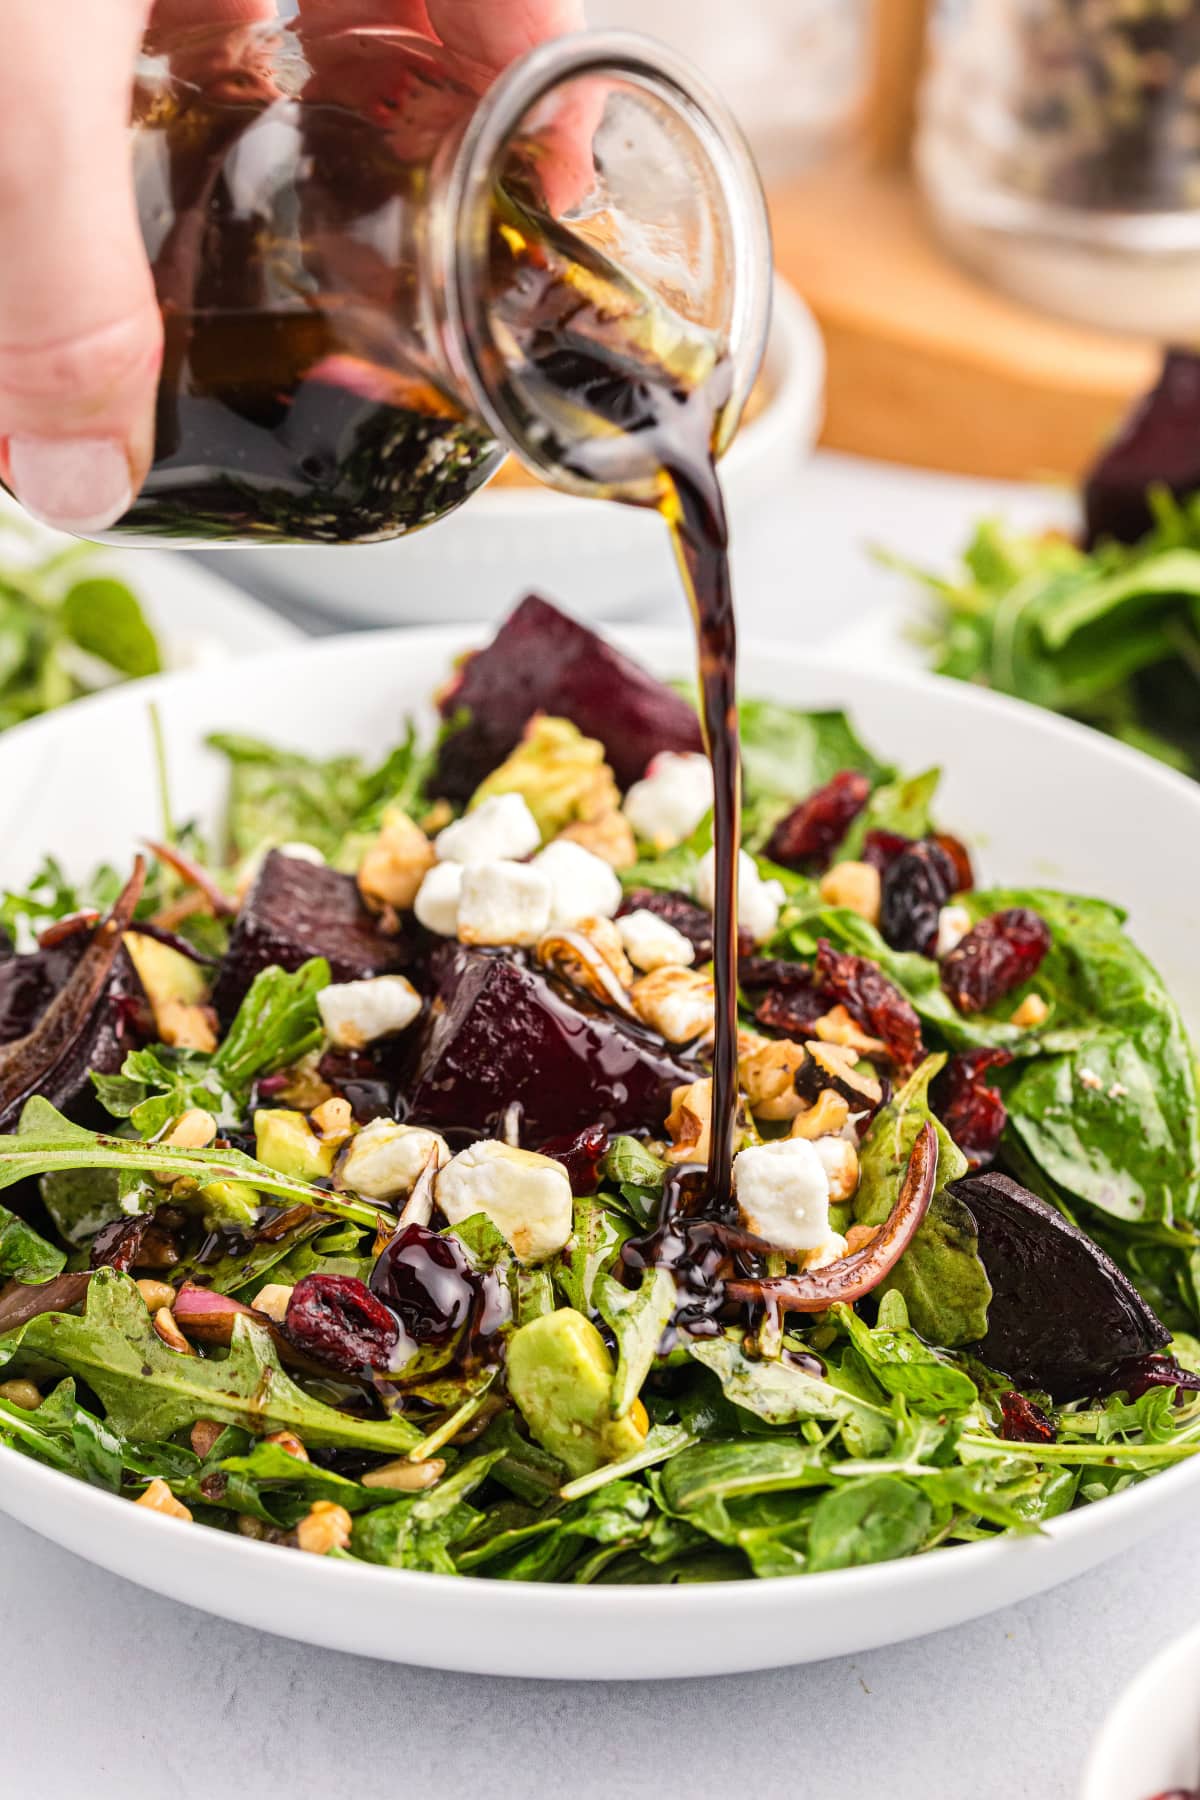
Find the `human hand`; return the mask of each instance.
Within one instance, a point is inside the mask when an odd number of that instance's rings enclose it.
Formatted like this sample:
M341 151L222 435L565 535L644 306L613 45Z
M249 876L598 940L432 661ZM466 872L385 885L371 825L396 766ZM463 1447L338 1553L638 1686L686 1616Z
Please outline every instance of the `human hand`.
M274 0L158 0L58 0L4 0L4 54L0 64L0 476L30 512L50 525L84 534L104 529L126 512L147 473L153 450L155 390L162 350L161 320L137 216L130 169L129 122L134 61L152 13L155 30L172 31L191 25L248 26L276 16ZM445 46L463 83L481 94L497 73L539 41L583 26L582 0L369 0L374 22L417 30ZM301 15L349 13L357 20L362 0L302 0Z

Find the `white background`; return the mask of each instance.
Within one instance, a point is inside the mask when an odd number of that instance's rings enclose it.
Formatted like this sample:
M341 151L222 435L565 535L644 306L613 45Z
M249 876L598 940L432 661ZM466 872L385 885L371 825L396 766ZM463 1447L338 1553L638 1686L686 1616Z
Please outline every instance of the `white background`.
M1200 1523L1149 1539L1139 1550L1053 1593L955 1631L853 1659L722 1680L633 1685L540 1684L435 1673L319 1651L210 1619L107 1575L0 1518L0 1797L24 1800L195 1800L293 1797L519 1800L560 1793L576 1800L652 1795L667 1800L784 1796L805 1800L1072 1800L1090 1739L1109 1705L1140 1663L1200 1616ZM742 634L826 642L862 626L879 605L899 604L903 586L864 561L860 541L868 538L925 561L944 562L981 509L1031 516L1061 510L1052 497L899 471L867 469L846 459L822 455L737 561ZM403 1651L406 1619L398 1606L395 1643Z

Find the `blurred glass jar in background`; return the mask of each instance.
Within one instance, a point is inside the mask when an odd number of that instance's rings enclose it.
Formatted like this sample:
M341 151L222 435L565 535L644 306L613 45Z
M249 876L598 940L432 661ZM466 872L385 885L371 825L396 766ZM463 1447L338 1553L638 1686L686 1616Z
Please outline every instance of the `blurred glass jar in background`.
M866 79L872 0L742 0L732 9L727 0L587 0L589 24L645 30L685 52L717 85L748 137L765 179L780 180L831 150L848 137L861 105Z
M1023 298L1089 323L1169 338L1200 335L1200 0L937 0L917 151L918 170L939 229L961 256L989 278Z

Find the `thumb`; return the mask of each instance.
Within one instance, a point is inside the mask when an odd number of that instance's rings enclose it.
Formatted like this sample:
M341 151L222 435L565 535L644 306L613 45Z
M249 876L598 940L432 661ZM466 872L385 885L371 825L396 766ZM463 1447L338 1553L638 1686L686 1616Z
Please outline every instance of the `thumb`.
M7 252L0 262L0 474L29 511L53 526L84 533L105 528L128 508L144 477L152 453L154 392L161 352L161 323L137 219L130 162L129 117L134 61L148 12L148 0L58 0L4 0L4 56L0 60L0 236Z

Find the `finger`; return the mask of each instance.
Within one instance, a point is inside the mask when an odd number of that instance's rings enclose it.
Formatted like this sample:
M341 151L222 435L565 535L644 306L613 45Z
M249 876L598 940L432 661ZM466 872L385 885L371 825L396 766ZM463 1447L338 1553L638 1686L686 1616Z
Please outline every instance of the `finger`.
M480 93L507 66L538 44L557 36L582 29L585 22L582 0L427 0L429 17L434 30L454 58L457 70Z
M128 128L133 65L147 10L142 0L65 0L48 9L42 0L4 0L4 54L0 61L0 240L6 247L0 263L0 471L29 510L52 524L85 532L110 524L126 510L148 464L152 446L154 385L160 356L160 321L137 220L131 179Z

